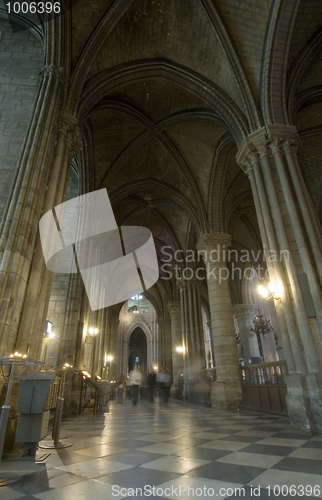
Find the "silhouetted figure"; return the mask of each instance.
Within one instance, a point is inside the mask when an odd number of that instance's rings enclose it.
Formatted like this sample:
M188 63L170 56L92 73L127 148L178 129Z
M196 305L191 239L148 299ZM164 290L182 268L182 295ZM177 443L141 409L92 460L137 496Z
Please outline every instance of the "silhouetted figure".
M156 389L157 377L155 371L152 369L149 373L147 377L147 382L149 395L149 399L151 403L154 403L155 387Z
M125 378L123 374L124 373L120 373L120 374L117 380L118 394L118 403L123 403L124 384Z
M135 369L131 371L129 375L129 379L131 387L131 393L133 400L133 404L136 406L138 402L139 388L142 382L142 375L138 370L136 366Z
M169 397L170 393L171 381L171 377L167 368L163 367L162 367L159 374L158 375L158 379L159 394L162 401L165 406L168 402Z

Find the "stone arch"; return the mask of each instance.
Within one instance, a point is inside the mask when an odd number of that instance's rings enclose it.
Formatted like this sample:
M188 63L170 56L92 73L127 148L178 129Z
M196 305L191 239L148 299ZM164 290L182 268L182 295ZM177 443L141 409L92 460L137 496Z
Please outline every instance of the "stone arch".
M153 337L152 333L148 325L144 322L142 318L138 317L131 323L125 332L124 337L123 361L123 367L127 366L129 355L129 346L130 338L132 334L136 328L140 328L144 333L146 337L147 345L147 366L151 365L155 360L152 359L153 349L152 350Z
M150 59L135 61L103 71L95 75L88 81L80 102L78 113L80 123L83 123L93 107L113 89L118 86L124 84L129 81L134 82L136 79L153 77L158 76L188 90L198 97L202 97L210 108L215 109L219 115L224 121L239 146L246 135L250 132L248 121L244 114L237 105L226 92L216 85L193 71L171 61L160 59Z
M270 21L267 26L267 30L265 38L265 43L262 58L260 89L260 99L261 107L265 123L290 124L287 110L286 93L286 81L287 63L291 38L296 17L301 0L278 0L272 3L270 15Z

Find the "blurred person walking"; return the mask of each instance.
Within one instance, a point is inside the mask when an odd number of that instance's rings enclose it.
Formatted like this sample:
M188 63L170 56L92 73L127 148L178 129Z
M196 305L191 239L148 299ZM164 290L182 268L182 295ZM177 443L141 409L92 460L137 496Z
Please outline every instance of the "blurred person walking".
M142 375L137 368L136 366L130 373L129 376L129 380L131 387L131 395L133 400L133 404L136 406L138 402L139 390L139 388L142 382Z

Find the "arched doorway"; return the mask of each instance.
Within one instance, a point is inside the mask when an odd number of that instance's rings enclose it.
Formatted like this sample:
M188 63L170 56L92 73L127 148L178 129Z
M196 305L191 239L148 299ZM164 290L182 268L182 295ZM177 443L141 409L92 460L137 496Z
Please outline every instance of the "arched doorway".
M144 332L141 327L136 327L133 331L130 338L129 345L129 354L128 363L129 371L133 369L135 364L141 372L147 371L147 345L146 336Z

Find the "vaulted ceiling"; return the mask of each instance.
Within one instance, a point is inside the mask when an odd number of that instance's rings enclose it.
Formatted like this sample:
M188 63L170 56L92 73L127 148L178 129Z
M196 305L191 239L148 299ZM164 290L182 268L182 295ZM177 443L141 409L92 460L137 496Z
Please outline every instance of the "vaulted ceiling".
M83 168L91 174L88 189L106 188L111 198L118 224L142 225L150 228L158 245L169 245L173 248L193 248L200 234L210 230L230 233L237 248L258 248L261 243L249 181L236 163L236 153L244 137L269 121L296 125L302 134L304 156L309 148L316 160L321 153L321 78L322 72L321 37L322 3L309 0L176 0L80 0L71 12L72 38L71 87L68 101L79 119L83 135ZM317 186L311 178L312 162L304 159L305 169L304 176L318 211L321 200Z

